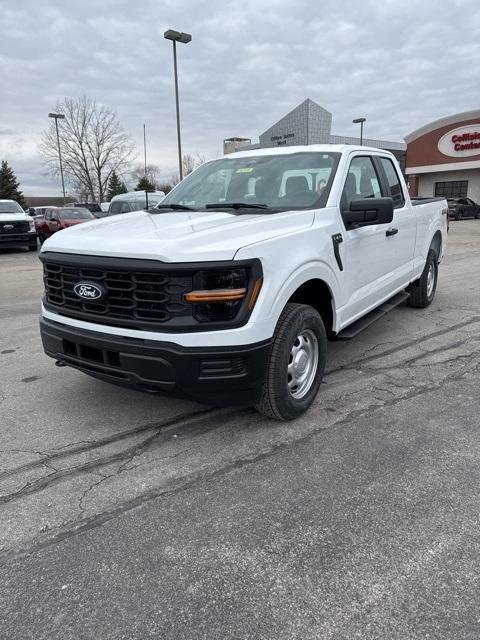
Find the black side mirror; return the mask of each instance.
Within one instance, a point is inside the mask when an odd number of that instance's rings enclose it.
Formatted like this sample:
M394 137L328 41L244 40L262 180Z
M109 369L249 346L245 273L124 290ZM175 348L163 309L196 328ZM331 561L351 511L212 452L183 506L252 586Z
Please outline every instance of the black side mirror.
M28 215L33 217L34 215L35 217L35 209L33 207L29 207L28 210Z
M343 212L343 218L347 229L352 229L370 225L383 224L389 224L393 219L393 199L388 197L382 198L367 198L350 201L349 209Z

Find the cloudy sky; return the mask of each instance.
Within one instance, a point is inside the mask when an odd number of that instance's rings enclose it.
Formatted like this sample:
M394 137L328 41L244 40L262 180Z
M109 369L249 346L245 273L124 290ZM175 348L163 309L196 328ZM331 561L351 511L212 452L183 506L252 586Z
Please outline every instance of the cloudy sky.
M478 72L480 65L480 3L476 0L322 0L321 4L307 0L126 0L0 0L0 80L0 159L6 159L14 167L26 195L59 195L58 184L47 175L36 150L40 133L47 123L47 115L58 99L85 94L116 110L121 124L135 142L141 159L143 122L147 125L149 162L159 165L167 178L176 167L176 143L171 44L162 38L167 27L192 33L192 43L179 46L179 64L183 150L214 157L221 152L223 138L236 135L255 138L308 96L333 113L332 134L355 135L358 129L350 122L354 116L367 116L365 136L401 141L407 133L438 117L480 107Z

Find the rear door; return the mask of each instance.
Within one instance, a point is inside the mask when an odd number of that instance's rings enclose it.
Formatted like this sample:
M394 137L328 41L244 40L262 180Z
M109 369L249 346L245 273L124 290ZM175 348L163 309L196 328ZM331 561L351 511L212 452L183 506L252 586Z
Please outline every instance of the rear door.
M394 206L394 216L390 227L394 234L389 236L390 260L390 268L393 286L397 287L401 286L409 280L413 267L417 229L417 220L414 208L404 194L401 180L397 168L389 157L377 156L374 161L378 164L386 195L392 198Z

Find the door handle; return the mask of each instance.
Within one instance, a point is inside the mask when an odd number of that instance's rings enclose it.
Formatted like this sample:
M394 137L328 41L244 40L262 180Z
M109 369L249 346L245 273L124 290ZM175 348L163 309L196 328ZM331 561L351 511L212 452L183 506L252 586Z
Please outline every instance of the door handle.
M388 228L385 233L387 237L396 235L398 233L398 229L396 228Z

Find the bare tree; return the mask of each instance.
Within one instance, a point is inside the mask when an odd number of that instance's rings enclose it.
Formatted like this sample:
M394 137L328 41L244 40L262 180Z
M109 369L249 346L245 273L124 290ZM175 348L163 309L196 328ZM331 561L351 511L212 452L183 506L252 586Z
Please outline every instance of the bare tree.
M113 171L121 172L127 165L132 155L134 146L120 125L115 112L107 107L97 104L95 100L83 96L78 98L66 98L55 105L55 110L64 114L65 118L59 127L60 145L65 176L68 183L76 190L92 200L103 201L109 179ZM39 149L51 172L55 174L59 172L57 140L54 121L50 121L50 127L43 132Z
M183 175L185 176L191 173L196 168L196 164L194 156L190 154L187 153L182 155L182 163Z
M182 156L182 165L183 173L184 177L191 173L196 169L206 162L206 157L198 152L194 155L187 153ZM170 185L175 186L179 182L179 178L178 173L171 178Z
M147 181L151 184L157 189L160 180L160 176L161 170L157 165L151 164L146 164L146 173L145 170L145 166L142 164L136 164L131 171L131 176L134 182L137 183L142 179L146 177Z

